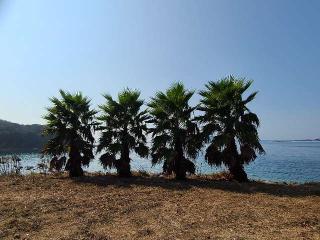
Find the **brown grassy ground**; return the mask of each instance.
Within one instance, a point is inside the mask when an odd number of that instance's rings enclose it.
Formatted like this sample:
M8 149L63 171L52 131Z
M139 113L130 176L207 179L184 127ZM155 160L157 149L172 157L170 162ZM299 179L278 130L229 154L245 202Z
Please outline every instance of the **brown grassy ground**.
M44 176L36 175L23 177L0 177L0 239L151 239L320 239L320 184L298 185L272 184L254 182L245 184L199 178L190 179L186 182L177 182L173 180L156 177L134 177L130 179L120 179L114 176L88 176L74 181L63 176Z

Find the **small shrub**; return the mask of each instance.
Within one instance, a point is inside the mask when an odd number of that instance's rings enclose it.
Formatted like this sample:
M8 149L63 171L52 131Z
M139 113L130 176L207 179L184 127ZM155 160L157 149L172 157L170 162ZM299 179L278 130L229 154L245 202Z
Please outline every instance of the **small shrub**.
M22 165L21 167L21 160L18 156L14 155L15 156L8 156L0 157L0 175L10 175L14 174L19 175L21 174Z
M37 169L38 169L40 173L45 174L47 174L49 169L49 163L48 159L44 158L42 158L40 162L37 165Z
M138 175L142 177L149 177L150 175L148 172L142 169L138 170Z

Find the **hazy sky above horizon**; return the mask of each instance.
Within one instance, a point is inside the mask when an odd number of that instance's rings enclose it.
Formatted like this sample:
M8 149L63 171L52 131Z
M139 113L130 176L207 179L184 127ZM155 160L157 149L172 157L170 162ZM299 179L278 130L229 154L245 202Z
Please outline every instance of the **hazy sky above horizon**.
M183 81L189 89L200 90L208 80L217 80L227 75L232 74L254 80L251 91L260 90L257 99L250 106L261 118L260 135L262 139L291 139L320 137L320 81L318 72L320 68L320 1L314 0L305 1L287 0L242 0L200 1L176 0L96 1L78 0L71 1L59 0L0 0L0 119L26 124L33 123L44 123L41 117L45 112L45 107L49 105L49 96L58 96L58 88L74 92L81 91L92 99L93 106L103 103L102 92L114 95L125 87L140 89L143 97L147 100L158 90L165 90L173 81ZM193 105L200 99L196 95L192 100Z

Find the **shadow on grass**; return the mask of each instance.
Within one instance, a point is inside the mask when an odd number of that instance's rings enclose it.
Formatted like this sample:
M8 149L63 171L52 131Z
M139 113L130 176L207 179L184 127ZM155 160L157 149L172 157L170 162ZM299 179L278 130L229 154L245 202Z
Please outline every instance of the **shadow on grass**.
M215 189L239 193L247 194L262 193L277 196L301 197L312 196L320 196L320 183L300 184L267 183L253 181L246 183L240 183L232 181L222 180L215 180L204 177L193 177L183 181L179 181L168 178L156 176L146 177L148 176L133 176L129 178L120 178L111 174L109 175L90 175L74 179L75 182L83 184L91 184L103 187L112 186L124 188L130 188L134 186L141 186L159 188L178 191L185 191L192 188L209 189Z

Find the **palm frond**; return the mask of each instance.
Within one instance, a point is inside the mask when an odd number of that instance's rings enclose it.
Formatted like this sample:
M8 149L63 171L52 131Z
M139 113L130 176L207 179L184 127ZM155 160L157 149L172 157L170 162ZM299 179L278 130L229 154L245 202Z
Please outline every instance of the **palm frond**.
M144 101L140 99L140 91L127 88L118 93L117 99L113 99L112 96L107 94L103 95L106 100L105 104L99 106L101 114L98 118L101 124L100 129L102 133L98 146L97 151L101 152L102 151L108 152L115 156L120 155L124 152L129 152L132 150L142 157L148 156L148 148L146 145L146 137L148 130L147 126L148 114L146 110L141 110Z
M260 123L259 119L256 114L251 112L246 105L254 99L258 92L251 93L245 100L241 99L245 91L252 85L253 81L248 81L244 78L237 78L231 75L216 82L211 81L205 85L205 90L198 92L202 96L198 110L204 113L196 119L203 125L201 133L202 139L205 143L209 143L205 157L210 165L222 165L220 164L230 165L232 161L239 158L242 164L252 161L260 154L265 153L259 141L257 128L259 127ZM240 143L240 150L235 147L235 142Z
M105 169L109 169L116 168L116 161L117 161L114 155L113 155L106 153L102 155L101 154L100 161L102 165Z

